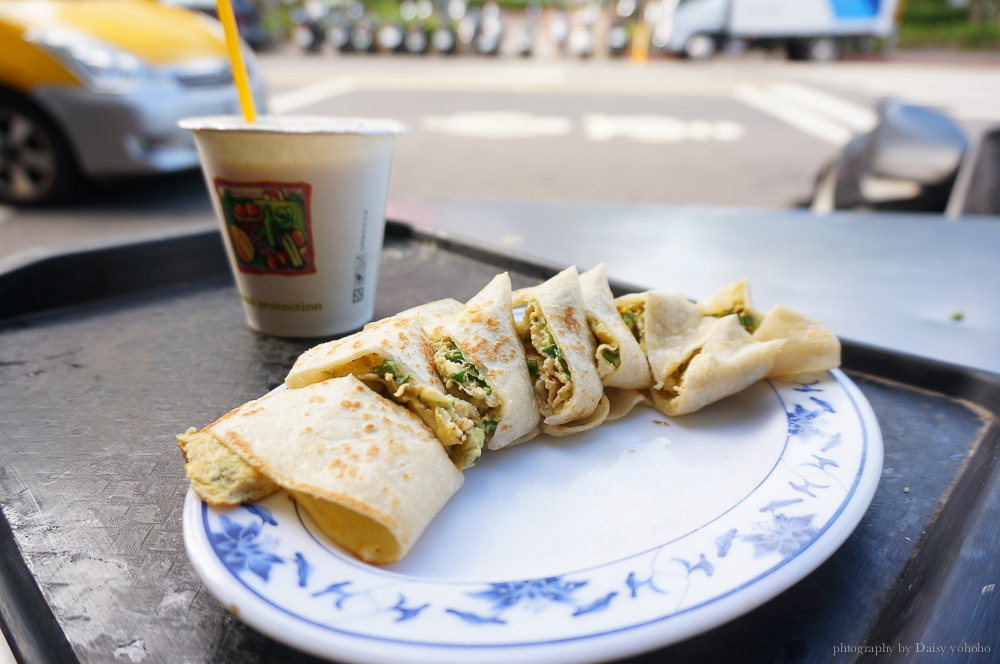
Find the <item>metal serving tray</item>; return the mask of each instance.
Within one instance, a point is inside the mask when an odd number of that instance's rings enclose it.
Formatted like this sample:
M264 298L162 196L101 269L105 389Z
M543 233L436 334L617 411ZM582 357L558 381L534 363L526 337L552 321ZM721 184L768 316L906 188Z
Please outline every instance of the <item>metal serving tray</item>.
M296 357L316 340L281 340L247 329L216 230L53 257L0 275L0 597L0 626L20 662L306 662L315 660L257 633L223 608L205 589L187 562L181 535L181 509L187 485L173 435L189 424L203 423L278 385ZM870 509L849 540L811 575L764 606L715 630L628 662L806 662L875 660L880 654L837 652L835 647L886 644L978 644L991 650L984 661L1000 656L1000 588L990 585L1000 579L1000 424L1000 376L844 342L844 368L863 391L878 417L885 444L884 473ZM390 221L381 266L376 317L386 316L419 303L443 297L468 298L497 271L510 270L515 288L537 283L560 269ZM619 293L638 289L618 283Z

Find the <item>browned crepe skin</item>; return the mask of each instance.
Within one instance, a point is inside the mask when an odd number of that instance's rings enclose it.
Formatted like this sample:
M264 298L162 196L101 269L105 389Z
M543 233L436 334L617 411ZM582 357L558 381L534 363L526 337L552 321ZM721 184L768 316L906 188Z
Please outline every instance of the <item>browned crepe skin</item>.
M329 537L361 559L376 564L395 562L407 554L428 524L463 483L463 477L429 429L413 413L373 392L352 375L316 383L296 390L282 390L245 404L221 418L206 429L248 464L290 492Z
M299 356L285 379L285 383L289 388L294 389L327 379L332 375L350 373L351 363L368 356L377 356L395 361L407 372L443 392L443 385L437 375L433 360L433 349L415 316L394 316L368 324L361 332L312 347Z
M409 394L411 389L418 389L426 393L425 403L435 404L435 408L425 408L420 401L411 400L405 404L417 413L431 428L446 447L458 466L464 468L471 466L480 455L480 445L456 423L470 419L465 416L453 417L458 411L469 412L476 417L475 409L448 394L434 364L434 351L416 316L389 317L368 325L364 330L348 337L324 343L307 350L297 359L284 382L290 388L295 389L334 377L353 374L365 381L374 389L382 389L380 379L372 373L373 366L388 360L394 362L400 375L409 375L408 384L399 388ZM401 392L392 392L391 398L399 402L405 402ZM443 408L437 408L437 404L445 404Z
M462 354L465 361L472 362L499 401L497 427L487 444L488 449L494 450L529 440L537 435L540 418L526 362L525 354L517 335L513 321L511 283L507 272L495 277L465 305L451 317L443 320L436 326L431 340L433 345L453 343ZM455 386L453 392L463 389ZM442 375L447 384L448 377Z
M403 311L396 315L400 317L415 317L429 339L440 333L443 324L462 309L463 303L451 298L447 298L426 303Z
M528 311L532 306L541 311L546 321L548 331L555 343L562 351L569 368L572 382L572 395L555 407L539 395L538 401L543 420L543 431L564 434L576 423L585 428L595 427L594 412L607 414L607 409L598 409L603 395L603 389L594 360L596 344L586 320L586 308L580 286L579 275L575 267L570 267L540 285L514 292L513 305L526 304L525 318L518 327L527 354L540 357L540 365L545 359L526 337Z

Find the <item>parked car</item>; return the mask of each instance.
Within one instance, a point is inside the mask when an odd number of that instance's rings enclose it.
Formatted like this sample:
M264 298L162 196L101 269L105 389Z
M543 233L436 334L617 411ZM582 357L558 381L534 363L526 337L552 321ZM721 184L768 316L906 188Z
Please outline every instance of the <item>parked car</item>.
M253 1L247 0L231 0L231 4L240 36L254 51L265 51L275 46L274 40L267 30L261 12ZM160 0L161 4L178 6L197 11L217 19L217 5L216 0Z
M145 0L0 0L0 117L0 200L14 204L41 204L68 198L89 178L106 178L183 170L199 165L191 134L177 127L177 120L189 116L236 113L241 110L219 22L183 8L169 7ZM265 108L265 89L260 68L249 48L244 48L251 83L259 109Z

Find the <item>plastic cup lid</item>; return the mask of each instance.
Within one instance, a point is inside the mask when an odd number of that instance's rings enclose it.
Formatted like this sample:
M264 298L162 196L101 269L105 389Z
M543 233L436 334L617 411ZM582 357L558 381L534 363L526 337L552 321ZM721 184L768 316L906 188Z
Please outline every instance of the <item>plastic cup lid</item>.
M357 118L322 116L275 116L267 115L259 116L256 122L249 123L240 115L220 115L181 119L178 124L181 128L194 131L243 132L270 134L334 135L338 134L351 135L392 135L406 132L408 127L399 121L387 119Z

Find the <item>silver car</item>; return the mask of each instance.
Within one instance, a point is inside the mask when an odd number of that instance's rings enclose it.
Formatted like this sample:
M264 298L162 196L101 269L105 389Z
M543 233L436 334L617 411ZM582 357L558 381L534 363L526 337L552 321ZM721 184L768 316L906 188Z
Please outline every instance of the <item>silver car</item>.
M74 2L63 0L0 0L0 89L0 201L22 206L64 200L78 191L88 178L104 179L196 168L199 160L190 133L176 126L181 117L241 113L220 25L216 21L184 9L147 2ZM243 49L256 105L264 111L266 90L258 62L249 48ZM102 21L94 14L114 11L114 16Z

